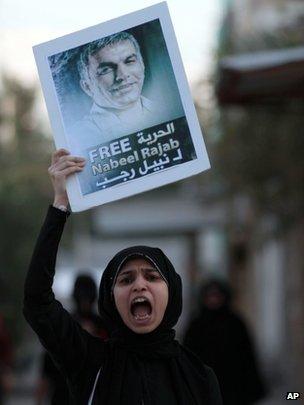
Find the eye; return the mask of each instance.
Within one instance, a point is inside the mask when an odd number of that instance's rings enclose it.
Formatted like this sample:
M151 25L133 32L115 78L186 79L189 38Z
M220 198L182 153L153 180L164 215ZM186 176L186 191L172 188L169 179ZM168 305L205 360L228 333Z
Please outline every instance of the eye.
M123 277L119 279L118 284L123 285L127 285L131 283L133 282L131 281L133 281L131 277L127 276L125 277Z
M146 277L147 280L150 281L155 281L159 279L160 279L160 275L157 273L148 273Z
M125 63L128 64L132 64L136 62L137 60L138 59L134 56L135 57L128 58Z
M105 66L103 67L102 67L97 70L97 74L98 76L103 75L105 75L113 71L114 69L113 67L109 66Z

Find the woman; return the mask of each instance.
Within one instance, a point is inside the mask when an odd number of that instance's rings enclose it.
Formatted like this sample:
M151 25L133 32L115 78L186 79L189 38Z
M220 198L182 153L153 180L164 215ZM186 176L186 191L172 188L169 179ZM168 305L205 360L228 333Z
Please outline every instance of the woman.
M66 177L83 169L86 160L71 155L63 148L54 153L49 171L53 184L55 197L53 206L50 207L35 248L25 284L24 315L34 330L60 370L66 377L70 392L70 404L135 405L170 404L187 405L193 404L212 405L221 405L221 400L217 380L212 370L206 367L190 352L181 346L174 338L175 333L173 329L180 315L182 307L182 293L181 280L168 259L160 249L143 246L138 246L126 249L120 252L110 261L103 274L100 286L98 306L100 314L109 334L108 342L104 342L83 330L54 297L52 286L57 250L68 214L67 210L68 200L65 187Z
M186 331L184 341L184 345L194 352L201 360L205 362L213 368L218 378L224 403L226 405L252 405L261 399L265 394L265 390L263 382L258 366L255 354L254 345L245 323L242 319L233 309L231 301L232 299L232 292L228 284L221 280L211 279L202 285L199 296L200 312L190 323Z

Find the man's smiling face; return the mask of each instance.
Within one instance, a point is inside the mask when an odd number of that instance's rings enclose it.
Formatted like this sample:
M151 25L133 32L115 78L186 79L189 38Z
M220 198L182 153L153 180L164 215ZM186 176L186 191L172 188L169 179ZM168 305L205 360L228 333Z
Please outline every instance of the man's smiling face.
M126 108L130 107L139 100L144 82L144 67L141 56L137 52L133 43L129 39L105 46L89 57L88 62L88 80L81 80L81 86L86 93L94 100L97 105L103 106L106 99L108 107L119 108Z
M156 329L160 324L163 318L168 302L168 288L166 282L155 267L147 260L140 258L136 258L128 261L123 265L117 277L113 290L115 303L118 311L125 325L135 333L149 333Z

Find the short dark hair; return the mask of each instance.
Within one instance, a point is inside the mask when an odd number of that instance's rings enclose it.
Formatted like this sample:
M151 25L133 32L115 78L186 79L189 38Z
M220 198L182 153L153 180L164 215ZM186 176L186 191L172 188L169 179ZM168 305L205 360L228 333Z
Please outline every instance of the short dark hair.
M133 35L125 31L123 31L118 33L93 41L85 46L80 55L77 65L78 70L81 80L86 80L88 77L88 72L89 56L93 55L103 48L107 46L113 45L123 41L129 40L135 47L136 53L143 65L143 59L141 54L139 45L137 41Z
M83 273L78 275L75 281L74 286L73 293L72 295L76 303L80 303L82 301L87 301L93 304L97 297L97 287L94 279L88 274Z

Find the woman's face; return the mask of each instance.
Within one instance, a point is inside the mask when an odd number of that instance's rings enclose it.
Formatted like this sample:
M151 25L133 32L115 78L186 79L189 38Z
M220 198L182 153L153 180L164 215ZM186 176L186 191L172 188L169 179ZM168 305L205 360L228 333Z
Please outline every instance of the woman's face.
M165 281L155 267L147 260L140 258L136 258L128 261L123 265L117 277L114 288L114 298L117 309L125 325L134 332L142 334L151 332L159 326L163 318L168 302L168 288Z

